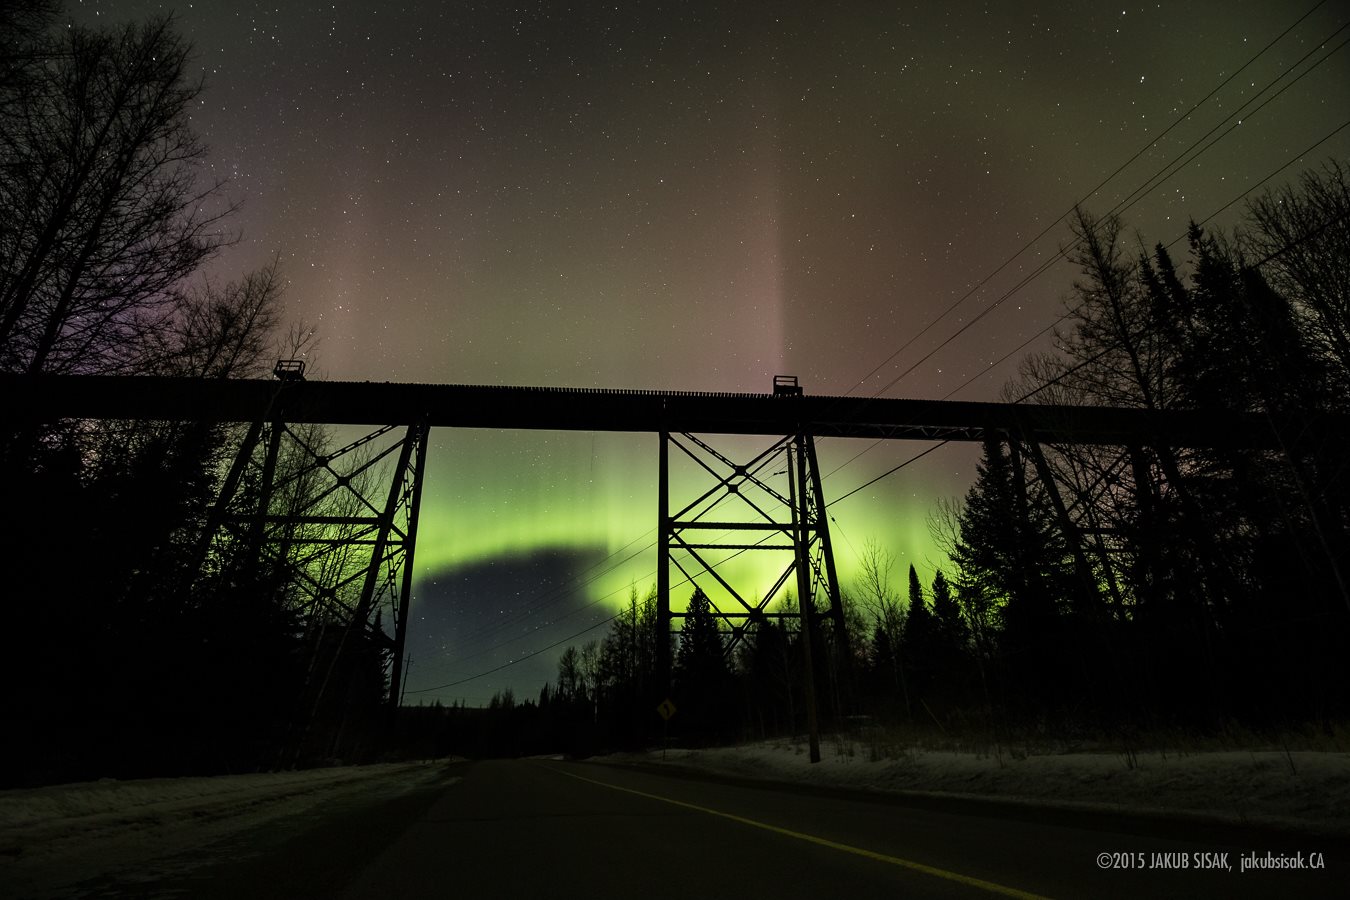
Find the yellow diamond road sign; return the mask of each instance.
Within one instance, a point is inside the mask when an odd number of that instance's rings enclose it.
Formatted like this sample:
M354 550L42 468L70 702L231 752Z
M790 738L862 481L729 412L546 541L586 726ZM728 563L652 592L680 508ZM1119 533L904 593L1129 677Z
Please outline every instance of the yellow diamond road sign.
M670 699L666 699L657 707L657 711L664 720L669 720L676 712L676 707Z

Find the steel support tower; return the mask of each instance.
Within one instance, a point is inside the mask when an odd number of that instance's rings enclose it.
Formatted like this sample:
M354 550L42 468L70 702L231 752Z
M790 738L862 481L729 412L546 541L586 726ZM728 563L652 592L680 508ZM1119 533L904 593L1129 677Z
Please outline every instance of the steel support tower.
M674 621L687 615L674 609L671 594L703 590L727 631L726 651L729 655L754 626L768 619L797 620L804 657L804 693L812 762L820 760L815 651L827 630L835 653L847 653L847 638L814 439L802 421L797 428L738 463L697 434L659 432L658 483L657 649L658 684L669 690ZM790 404L803 395L794 376L776 376L773 395ZM680 486L693 489L672 493L671 452L694 476ZM764 567L735 563L743 555L768 559L770 578L759 580ZM795 591L795 609L781 601Z
M250 423L208 515L199 550L199 577L227 574L224 570L275 574L278 582L293 586L285 607L302 622L310 642L336 645L325 664L310 672L308 718L324 699L330 674L343 650L363 639L381 652L387 683L386 703L396 708L400 699L404 651L429 429L425 424L386 425L363 434L335 450L327 447L318 428L267 418ZM281 388L303 378L303 369L281 362L276 369Z

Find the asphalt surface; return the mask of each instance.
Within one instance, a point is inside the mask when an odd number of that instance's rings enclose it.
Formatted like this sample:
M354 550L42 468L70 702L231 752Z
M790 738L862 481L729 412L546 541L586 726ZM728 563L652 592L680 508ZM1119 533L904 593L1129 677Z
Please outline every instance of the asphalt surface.
M92 898L517 898L850 898L1043 896L1048 897L1344 897L1350 847L1327 839L1152 822L1107 816L1069 816L970 804L933 804L685 776L607 765L546 759L453 764L439 784L392 799L347 799L315 816L273 823L216 845L178 853L139 874L87 882L71 895ZM1267 863L1321 862L1326 868L1240 870L1242 857L1252 852Z

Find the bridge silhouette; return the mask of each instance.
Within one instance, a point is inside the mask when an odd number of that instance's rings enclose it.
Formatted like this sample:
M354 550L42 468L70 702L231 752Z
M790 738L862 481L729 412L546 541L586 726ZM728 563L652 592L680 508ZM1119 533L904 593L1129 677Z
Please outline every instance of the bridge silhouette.
M782 435L803 431L819 437L981 441L989 434L1011 434L1046 443L1128 444L1135 442L1218 448L1278 448L1281 429L1295 425L1265 414L1222 411L1193 411L807 395L799 392L735 393L515 386L287 380L215 380L144 376L0 376L0 390L8 416L29 422L61 418L91 418L237 422L268 420L337 425L423 425L437 427Z
M999 441L1027 460L1046 489L1081 577L1091 578L1083 530L1073 522L1041 445L1107 445L1125 448L1136 477L1177 478L1168 448L1288 451L1292 446L1350 437L1345 417L949 401L806 395L792 376L778 376L770 394L399 383L309 381L300 363L281 361L272 380L210 380L164 377L0 375L0 409L11 428L65 419L123 419L248 424L221 485L200 542L199 564L217 541L235 542L255 564L264 557L293 567L308 592L310 613L341 617L348 629L362 629L388 652L389 706L399 704L428 437L431 427L646 432L658 435L657 663L659 683L669 685L673 612L670 601L672 569L697 586L712 579L737 603L717 610L734 646L756 622L785 615L770 606L795 581L800 632L806 652L805 686L812 759L819 759L810 645L828 619L835 641L844 639L843 613L815 444L818 437L927 441ZM753 592L722 577L712 551L777 551L789 558L775 582ZM296 428L312 424L369 426L376 429L334 451L320 451ZM691 501L671 500L670 451L692 460L707 487ZM764 451L738 463L700 435L759 435L775 439ZM304 478L326 480L305 502L278 509L280 493ZM320 501L336 496L348 497L347 511L336 515ZM742 516L709 518L711 511L728 501ZM377 479L375 466L397 452L396 461ZM293 461L286 473L277 469L287 447Z

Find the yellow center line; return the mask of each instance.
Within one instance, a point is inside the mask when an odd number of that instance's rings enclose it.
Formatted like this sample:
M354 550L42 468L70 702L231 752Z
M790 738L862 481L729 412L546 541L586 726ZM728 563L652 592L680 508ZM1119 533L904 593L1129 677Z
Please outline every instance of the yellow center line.
M917 862L853 846L817 836L795 831L734 814L671 798L597 780L552 767L545 766L552 771L581 781L723 818L792 838L893 865L997 894L1022 900L1048 900L1040 895Z

